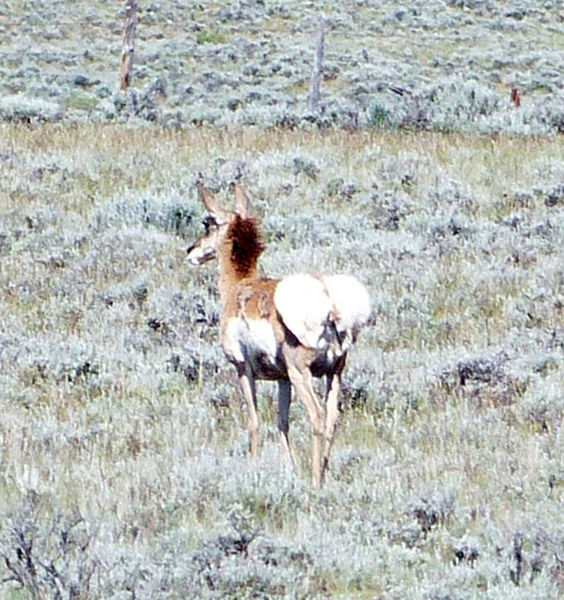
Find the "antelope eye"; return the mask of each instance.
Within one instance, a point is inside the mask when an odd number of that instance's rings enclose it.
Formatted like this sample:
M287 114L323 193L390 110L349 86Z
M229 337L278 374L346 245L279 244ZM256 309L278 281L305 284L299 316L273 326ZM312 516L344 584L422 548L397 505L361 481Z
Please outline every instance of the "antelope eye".
M209 233L211 228L216 226L216 222L214 218L213 217L208 215L203 219L202 223L204 227L206 234L208 234Z

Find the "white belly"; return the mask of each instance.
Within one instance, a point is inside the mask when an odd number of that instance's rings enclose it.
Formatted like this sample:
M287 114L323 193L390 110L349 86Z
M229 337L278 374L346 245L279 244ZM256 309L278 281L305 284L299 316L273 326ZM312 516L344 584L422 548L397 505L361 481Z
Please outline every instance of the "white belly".
M239 317L233 317L228 320L224 330L222 345L228 359L236 363L249 362L253 363L257 359L268 364L276 365L277 344L273 328L267 320L244 319Z

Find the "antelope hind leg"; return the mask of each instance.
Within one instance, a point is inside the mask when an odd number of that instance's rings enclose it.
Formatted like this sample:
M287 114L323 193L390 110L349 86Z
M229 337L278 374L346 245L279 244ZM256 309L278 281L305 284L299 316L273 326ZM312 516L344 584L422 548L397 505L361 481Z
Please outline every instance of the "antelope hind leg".
M313 434L312 465L312 483L315 488L321 488L321 451L324 434L323 430L324 424L324 410L313 389L311 372L307 369L300 370L294 366L288 369L288 374L291 382L300 398L303 402L309 415L312 426Z

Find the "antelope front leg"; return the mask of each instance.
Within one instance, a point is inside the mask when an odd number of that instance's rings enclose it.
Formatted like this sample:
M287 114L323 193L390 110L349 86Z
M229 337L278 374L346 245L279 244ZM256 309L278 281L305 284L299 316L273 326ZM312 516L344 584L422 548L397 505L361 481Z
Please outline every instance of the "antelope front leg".
M291 401L291 382L285 379L278 381L278 427L283 448L293 470L297 470L296 462L290 447L289 438L289 412Z
M257 405L255 381L253 375L244 367L240 367L238 371L240 388L246 400L248 415L248 424L250 448L250 452L252 456L257 456L258 452L258 422Z

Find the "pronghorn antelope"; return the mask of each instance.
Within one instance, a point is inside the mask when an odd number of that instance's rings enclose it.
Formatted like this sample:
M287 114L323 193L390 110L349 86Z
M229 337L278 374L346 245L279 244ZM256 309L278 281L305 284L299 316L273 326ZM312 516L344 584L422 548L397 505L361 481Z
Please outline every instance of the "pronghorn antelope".
M241 389L247 404L251 454L256 455L258 448L258 424L255 380L273 380L278 382L278 427L285 452L295 468L295 463L289 444L289 413L292 384L305 406L313 427L312 483L316 488L322 485L327 468L338 416L338 397L348 350L369 317L370 303L367 291L357 279L347 275L317 276L297 274L278 280L259 277L257 261L265 248L255 218L248 216L248 199L242 187L235 184L235 211L224 210L210 193L200 182L197 188L209 215L204 222L207 231L187 250L189 262L198 266L217 256L219 263L219 290L222 312L220 323L220 339L226 357L236 368ZM326 404L321 403L313 389L312 378L326 376Z

